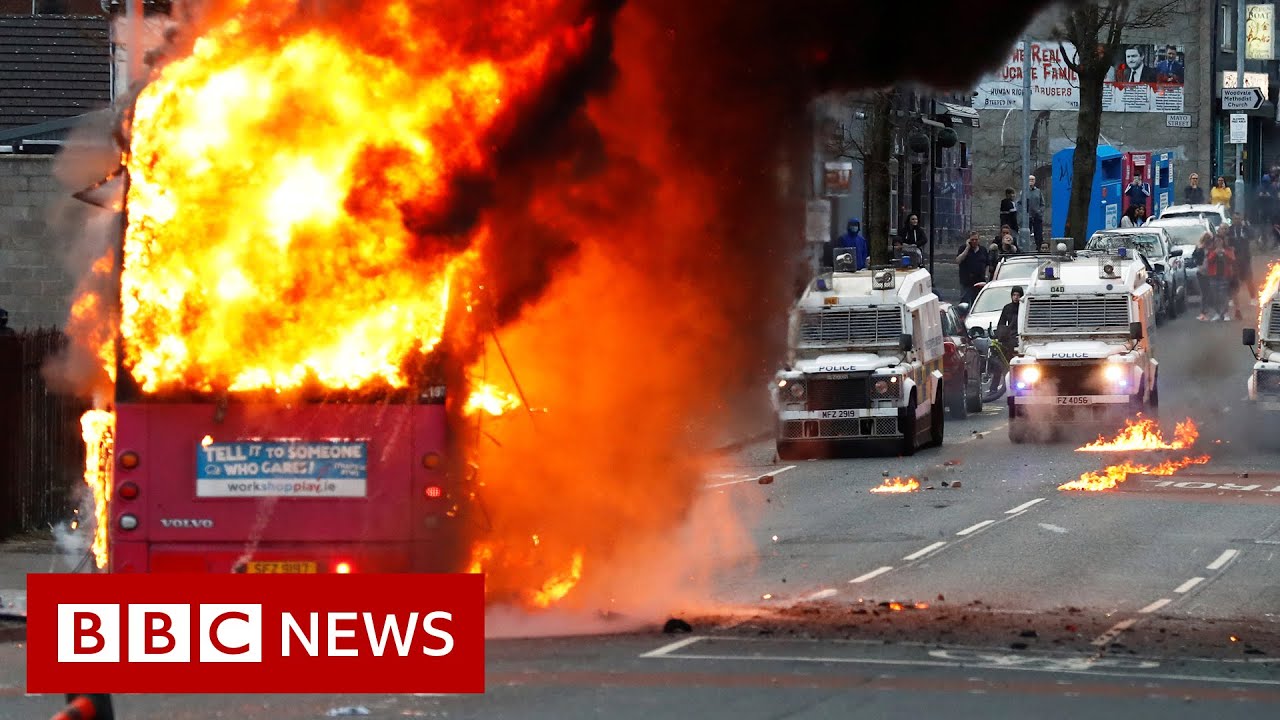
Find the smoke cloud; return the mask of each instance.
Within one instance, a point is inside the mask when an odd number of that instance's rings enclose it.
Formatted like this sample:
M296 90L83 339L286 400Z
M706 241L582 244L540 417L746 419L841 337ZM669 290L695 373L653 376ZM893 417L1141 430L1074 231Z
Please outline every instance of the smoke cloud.
M477 467L472 535L496 550L486 569L493 598L523 601L582 555L582 580L564 601L569 607L654 612L697 593L718 559L741 560L750 547L736 516L703 491L708 449L725 439L767 426L764 384L782 355L786 311L803 271L803 206L809 184L810 102L818 93L920 81L961 89L1004 56L1014 35L1047 3L970 3L961 10L942 2L659 0L470 1L453 3L402 2L388 23L385 3L253 3L247 13L282 39L304 32L330 32L351 48L424 74L439 73L442 56L488 54L499 60L542 43L556 56L541 87L473 143L484 161L457 164L445 192L429 197L395 196L394 142L369 147L345 206L358 214L393 193L419 258L474 249L483 270L475 279L478 316L453 343L474 379L520 388L530 408L470 426ZM90 285L80 295L81 319L71 326L82 345L96 347L114 332L111 294ZM245 3L206 4L162 56L177 59L189 53L200 30L221 23ZM449 51L414 44L425 26L453 44ZM483 329L495 327L500 347Z

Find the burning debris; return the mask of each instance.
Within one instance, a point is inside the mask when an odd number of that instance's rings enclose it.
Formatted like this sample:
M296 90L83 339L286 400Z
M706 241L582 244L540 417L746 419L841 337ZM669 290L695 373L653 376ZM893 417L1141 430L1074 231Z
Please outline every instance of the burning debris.
M1165 442L1156 421L1152 419L1139 417L1135 420L1127 420L1125 428L1113 439L1107 441L1100 435L1096 441L1076 449L1077 452L1114 452L1168 450L1183 450L1193 445L1199 435L1198 428L1190 418L1176 424L1173 441Z
M1099 472L1088 472L1081 474L1080 479L1059 486L1059 490L1101 491L1115 488L1131 475L1171 476L1188 466L1209 463L1210 457L1206 455L1195 457L1187 457L1177 460L1166 461L1156 464L1139 464L1128 462L1109 466Z
M82 436L86 449L84 478L93 495L95 514L94 535L91 548L97 569L105 568L107 561L107 498L111 491L114 426L114 414L99 410L90 410L81 417Z
M873 493L902 493L915 492L919 490L921 486L919 481L914 477L904 479L900 477L887 478L880 486L869 490Z
M1095 442L1077 448L1076 452L1146 452L1189 449L1199 437L1198 428L1190 418L1176 424L1172 442L1165 442L1156 421L1141 417L1126 422L1126 427L1111 440L1107 440L1100 436ZM1079 479L1059 486L1059 490L1101 491L1115 488L1131 475L1170 476L1189 466L1208 463L1210 458L1207 454L1156 463L1140 463L1127 461L1106 467L1102 471L1082 473Z

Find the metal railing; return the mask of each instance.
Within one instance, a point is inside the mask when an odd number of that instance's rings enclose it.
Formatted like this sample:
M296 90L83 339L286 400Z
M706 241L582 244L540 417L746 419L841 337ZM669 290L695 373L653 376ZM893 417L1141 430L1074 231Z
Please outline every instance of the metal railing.
M19 533L43 529L67 520L75 501L74 493L83 476L84 448L79 429L79 418L88 408L88 402L52 393L41 372L45 362L66 347L66 337L59 330L42 328L9 336L0 336L0 540Z

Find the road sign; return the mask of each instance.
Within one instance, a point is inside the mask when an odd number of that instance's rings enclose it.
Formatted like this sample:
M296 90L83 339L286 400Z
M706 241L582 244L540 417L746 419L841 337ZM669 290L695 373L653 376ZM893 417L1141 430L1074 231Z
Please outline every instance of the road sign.
M1167 114L1166 119L1166 126L1170 128L1189 128L1193 127L1193 122L1191 114Z
M1266 100L1260 88L1253 87L1246 88L1231 88L1222 90L1222 110L1258 110Z
M1248 133L1248 116L1241 113L1239 114L1231 114L1230 119L1230 134L1228 142L1231 144L1243 144L1247 143Z

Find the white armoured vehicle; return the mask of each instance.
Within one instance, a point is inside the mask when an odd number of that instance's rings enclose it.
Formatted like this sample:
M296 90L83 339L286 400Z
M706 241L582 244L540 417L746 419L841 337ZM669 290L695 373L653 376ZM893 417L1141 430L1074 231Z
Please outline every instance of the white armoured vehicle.
M898 443L902 454L911 455L921 444L942 444L945 401L942 385L944 348L938 297L933 293L931 275L921 268L885 268L824 274L812 281L792 312L787 366L777 374L771 393L777 413L777 451L781 458L811 457L821 452L878 440Z
M1123 247L1111 253L1064 255L1043 262L1027 285L1018 321L1020 355L1011 359L1008 388L1009 438L1017 444L1046 434L1062 423L1098 424L1126 419L1146 409L1158 407L1158 370L1150 335L1155 323L1155 299L1147 278L1146 263Z

